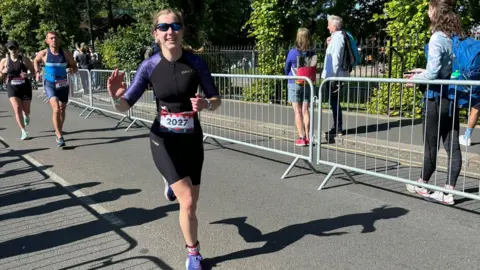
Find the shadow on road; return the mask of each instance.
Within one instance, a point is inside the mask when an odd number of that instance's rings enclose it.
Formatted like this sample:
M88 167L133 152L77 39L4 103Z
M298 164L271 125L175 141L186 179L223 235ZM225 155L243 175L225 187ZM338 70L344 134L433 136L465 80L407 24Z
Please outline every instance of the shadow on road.
M59 200L41 205L8 213L0 215L0 221L11 219L15 219L46 214L50 213L70 207L79 205L78 198L69 198L67 199ZM100 192L96 194L89 196L89 200L87 202L83 201L83 203L89 205L97 203L103 203L117 200L124 196L135 194L142 191L139 189L124 189L118 188L114 189ZM16 197L18 202L22 197L25 199L26 195L30 198L32 198L26 194L34 193L35 195L36 191L29 191L13 194L4 199L8 204L11 197ZM45 196L46 195L56 196L60 195L57 190L56 195L43 192ZM39 192L43 191L40 188Z
M406 215L409 211L403 208L395 207L387 208L386 206L374 209L370 212L346 215L333 218L323 219L291 225L270 233L264 234L257 228L245 222L248 217L241 217L222 220L210 223L213 224L224 224L236 226L240 235L247 243L252 243L267 242L261 247L243 250L217 257L207 259L207 264L211 267L218 266L218 264L223 262L277 252L300 240L307 235L313 235L321 237L330 236L339 236L348 233L344 232L331 232L344 228L359 225L363 227L362 233L371 233L376 231L375 222L380 220L397 218Z
M138 241L125 232L121 228L141 225L167 216L169 212L178 211L178 204L172 204L148 210L139 208L129 208L111 213L98 214L91 206L93 204L113 201L125 196L139 193L141 189L114 189L100 192L89 197L77 197L72 193L77 190L97 186L100 182L89 182L65 187L54 181L50 181L49 175L44 172L46 166L38 167L22 156L29 153L47 149L11 150L6 142L0 141L5 148L0 149L1 167L14 162L24 162L18 165L23 168L8 171L0 176L0 213L7 213L0 216L1 238L6 240L0 244L0 260L3 266L7 264L16 263L18 267L29 268L35 267L35 261L28 262L28 257L44 256L34 252L42 251L51 254L56 254L67 251L66 257L71 256L72 248L65 244L83 245L77 241L84 240L94 251L98 244L91 237L95 236L112 239L119 238L123 240L124 244L120 245L109 244L107 249L113 252L94 253L80 260L74 260L70 266L66 258L63 264L67 267L58 269L69 269L77 267L90 267L96 263L98 267L88 269L98 269L110 264L131 263L137 263L148 264L151 270L152 264L161 269L174 269L159 258L148 256L132 257L116 261L116 257L129 252L138 246ZM75 223L78 219L88 217L87 222L60 228L56 225L58 221L62 222ZM53 198L61 195L68 196L52 202L44 203L39 202L35 204L35 200ZM63 209L76 206L81 208L73 213L57 215ZM3 175L8 176L14 175L14 184L1 182ZM47 231L27 233L37 225L41 227L47 226ZM23 262L14 256L27 255L22 257ZM112 222L112 216L117 218L118 222ZM35 175L26 173L34 171L39 172ZM8 219L20 219L9 223ZM18 234L27 234L13 239ZM52 267L56 262L48 262ZM27 217L35 217L27 220L22 219ZM38 174L42 176L39 181ZM46 250L52 248L56 250Z
M411 119L403 119L401 120L396 120L398 121L384 123L374 124L366 126L361 126L353 128L348 129L345 131L346 135L350 135L372 133L380 132L390 130L394 128L413 126L417 125L422 124L423 119L416 119L412 121Z

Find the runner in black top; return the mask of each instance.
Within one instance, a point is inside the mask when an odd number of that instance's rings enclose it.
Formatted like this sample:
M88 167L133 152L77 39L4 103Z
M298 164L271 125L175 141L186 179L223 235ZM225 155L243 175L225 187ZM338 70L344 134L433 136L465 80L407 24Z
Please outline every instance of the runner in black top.
M180 205L180 223L187 247L188 253L186 265L187 269L201 269L200 263L202 258L199 252L199 243L197 239L197 232L198 222L196 216L196 207L199 195L199 187L204 156L202 130L198 117L197 112L205 109L214 110L220 106L221 100L205 61L201 57L182 49L183 25L183 19L180 13L170 10L163 10L156 16L154 34L156 42L160 44L161 52L144 61L140 66L131 85L127 90L123 81L124 75L115 70L109 79L107 86L109 93L112 97L115 108L120 111L126 111L137 102L146 89L149 83L153 85L156 101L158 114L151 128L150 137L151 148L155 164L163 176L166 183L166 198L172 201L177 197ZM199 85L208 99L204 99L196 92Z
M6 57L0 61L0 70L4 76L6 74L6 81L8 96L14 110L17 123L21 130L21 140L24 140L28 138L28 134L24 127L29 124L30 120L29 116L30 114L30 108L32 96L32 87L29 78L34 76L34 66L28 57L24 57L19 54L19 44L15 41L9 41L6 45L9 52ZM31 74L27 74L28 70L30 70Z

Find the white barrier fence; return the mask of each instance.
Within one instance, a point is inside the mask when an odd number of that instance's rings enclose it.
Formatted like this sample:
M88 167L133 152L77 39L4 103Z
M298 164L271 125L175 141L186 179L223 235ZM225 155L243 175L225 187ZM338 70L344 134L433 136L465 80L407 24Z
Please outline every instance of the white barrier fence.
M449 84L456 90L463 86L470 92L473 86L480 86L480 81L464 81L442 80L429 81L419 80L368 78L330 78L322 82L319 101L329 100L330 106L329 110L319 110L317 118L317 135L323 137L317 150L317 164L333 167L318 188L322 190L338 168L342 170L352 182L356 182L350 171L361 175L369 175L379 179L389 180L472 199L480 200L480 196L476 194L479 187L480 166L478 153L472 153L469 147L459 146L459 136L464 134L460 132L459 109L460 91L454 91L453 101L446 99L425 100L423 104L411 96L422 96L425 90L438 87L447 92ZM369 105L361 109L361 104L344 108L343 117L337 112L341 104L339 95L334 91L341 85L344 96L350 96L349 90L366 87L372 97ZM380 98L388 90L393 97L390 101L390 114L399 116L385 116L381 109L387 101ZM330 128L340 125L343 132L332 133ZM450 186L456 186L456 190L444 189L443 184ZM416 182L421 178L429 181L425 183ZM356 101L348 100L350 105ZM471 108L464 108L468 113ZM331 110L336 106L337 110Z
M313 155L314 134L313 130L314 87L312 81L305 77L256 75L212 74L213 78L222 98L222 106L215 111L211 112L206 110L201 113L202 126L205 134L205 139L210 138L230 142L295 158L281 178L285 178L299 160L303 160L312 171L317 172L312 165ZM305 110L300 126L307 132L300 135L296 128L295 113L291 106L285 106L287 102L289 80L297 89L297 98L299 112L308 105L309 111ZM310 138L310 143L304 147L296 146L296 140L301 136ZM294 80L305 80L304 85L296 85Z

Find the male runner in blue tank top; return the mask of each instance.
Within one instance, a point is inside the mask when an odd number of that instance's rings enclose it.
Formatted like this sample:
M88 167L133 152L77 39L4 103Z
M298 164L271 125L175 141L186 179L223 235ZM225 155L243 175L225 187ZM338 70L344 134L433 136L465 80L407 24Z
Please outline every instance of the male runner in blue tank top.
M57 33L52 31L46 33L46 43L50 46L46 49L39 52L34 61L37 82L39 79L39 67L40 63L44 63L44 89L53 111L53 116L52 116L56 137L57 147L64 147L65 144L62 132L66 111L66 106L68 102L69 92L69 85L67 77L67 73L73 73L77 72L77 67L72 55L68 50L65 50L60 47L60 39Z

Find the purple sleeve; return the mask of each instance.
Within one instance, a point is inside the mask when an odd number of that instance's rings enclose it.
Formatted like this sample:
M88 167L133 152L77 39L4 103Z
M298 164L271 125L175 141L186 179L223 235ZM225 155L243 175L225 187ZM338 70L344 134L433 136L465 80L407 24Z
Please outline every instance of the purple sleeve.
M125 99L130 106L131 107L136 103L143 94L147 88L150 81L150 77L154 69L159 62L160 58L159 54L158 54L146 60L142 62L142 63L138 69L131 84L125 93L124 96Z
M290 50L287 56L286 60L285 71L285 75L290 75L292 65L295 63L296 66L296 60L297 54L296 54L294 49L293 49L291 50Z
M219 92L216 86L215 85L213 78L210 72L207 64L201 57L197 56L196 55L196 60L194 65L197 72L198 72L200 81L200 85L204 92L207 98L210 98L214 96L219 96Z

